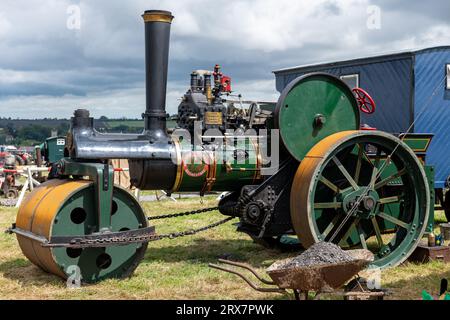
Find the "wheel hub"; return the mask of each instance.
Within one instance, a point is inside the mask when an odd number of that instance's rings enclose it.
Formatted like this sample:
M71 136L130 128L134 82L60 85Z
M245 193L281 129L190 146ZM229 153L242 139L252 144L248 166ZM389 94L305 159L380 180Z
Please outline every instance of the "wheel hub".
M360 189L346 194L342 194L339 198L341 198L343 203L343 210L345 214L351 213L352 216L363 219L372 219L376 214L378 206L379 195L375 190L371 189L365 193L367 187L360 187ZM355 208L356 204L358 206Z

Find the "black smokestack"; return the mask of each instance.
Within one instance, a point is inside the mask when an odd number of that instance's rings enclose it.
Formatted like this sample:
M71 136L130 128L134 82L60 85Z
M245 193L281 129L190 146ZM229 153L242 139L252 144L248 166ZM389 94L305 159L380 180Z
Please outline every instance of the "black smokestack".
M142 16L145 23L145 50L146 72L146 110L143 116L145 123L145 131L165 131L163 132L155 132L158 137L161 134L165 134L166 128L166 93L168 66L169 43L170 37L170 28L173 17L170 11L148 10Z

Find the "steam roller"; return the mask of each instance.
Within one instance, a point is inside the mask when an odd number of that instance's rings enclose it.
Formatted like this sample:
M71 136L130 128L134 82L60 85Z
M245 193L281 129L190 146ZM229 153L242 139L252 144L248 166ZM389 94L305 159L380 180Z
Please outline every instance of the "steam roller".
M19 210L16 222L9 231L15 233L24 255L33 263L48 272L64 278L71 277L75 265L83 282L95 282L103 279L127 277L135 270L145 253L149 241L155 241L161 238L153 226L147 224L147 218L140 205L131 194L114 184L112 159L128 159L131 185L142 190L166 190L169 194L175 192L198 192L202 195L212 191L229 191L219 202L218 209L222 215L238 219L237 230L246 233L257 242L269 246L280 245L295 236L305 249L318 241L334 242L345 248L366 247L376 255L372 267L386 268L400 264L411 254L426 231L433 223L433 168L425 164L425 155L420 152L420 141L425 135L404 134L395 135L378 131L360 130L360 111L368 109L345 83L331 75L322 73L308 74L293 80L284 90L276 103L252 101L233 100L231 78L223 74L218 64L211 71L197 70L191 73L189 87L178 108L176 129L168 129L166 125L166 91L170 29L173 17L170 12L157 10L145 11L146 108L143 114L145 128L141 134L100 133L94 129L94 121L87 110L79 109L74 112L67 138L65 157L52 166L48 181L37 188L26 198Z

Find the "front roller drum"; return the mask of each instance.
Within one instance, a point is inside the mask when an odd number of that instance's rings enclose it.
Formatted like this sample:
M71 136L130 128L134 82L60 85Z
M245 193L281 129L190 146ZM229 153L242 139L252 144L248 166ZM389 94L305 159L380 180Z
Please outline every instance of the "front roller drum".
M83 180L65 180L53 179L43 184L34 190L23 203L18 212L16 223L16 227L48 239L54 236L76 236L92 234L98 231L98 223L94 185L91 181ZM121 246L81 248L51 247L43 247L41 242L17 234L18 241L24 255L33 263L45 271L64 278L81 276L81 281L90 283L109 278L123 278L131 275L145 254L147 243L135 243ZM111 214L111 231L117 232L147 227L147 219L137 201L126 191L118 187L114 187Z
M376 257L371 267L385 268L398 265L408 258L421 240L428 222L430 198L428 183L422 164L409 147L396 137L382 132L344 131L327 137L315 145L302 161L296 173L292 186L290 203L292 223L301 243L306 248L319 241L333 242L345 248L361 247L372 251Z

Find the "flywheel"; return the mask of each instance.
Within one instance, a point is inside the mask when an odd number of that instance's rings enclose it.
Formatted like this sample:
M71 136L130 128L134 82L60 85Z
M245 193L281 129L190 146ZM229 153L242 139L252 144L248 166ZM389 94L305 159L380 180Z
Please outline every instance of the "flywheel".
M341 80L332 75L324 73L309 73L293 80L288 84L279 97L275 111L275 125L279 132L282 144L291 156L300 161L314 145L326 137L335 133L350 130L358 130L360 126L360 117L357 100L349 87Z
M37 236L49 239L54 236L88 235L96 232L98 219L97 215L94 185L92 181L82 180L66 180L52 179L36 188L23 203L18 212L16 223L17 228L30 232ZM78 272L82 282L94 282L108 278L122 278L130 275L135 269L145 254L147 243L135 243L119 246L76 248L53 247L53 248L42 246L41 242L17 234L18 242L24 254L31 262L50 273L66 278ZM124 231L147 227L147 220L141 208L134 198L126 190L114 186L111 213L111 231Z
M376 131L344 131L327 137L315 145L301 162L294 178L290 197L291 218L296 233L302 245L306 248L319 241L333 242L345 248L361 247L372 251L376 257L371 267L384 268L397 265L406 260L418 244L422 237L428 222L430 201L429 185L422 165L411 149L399 139L389 134Z

